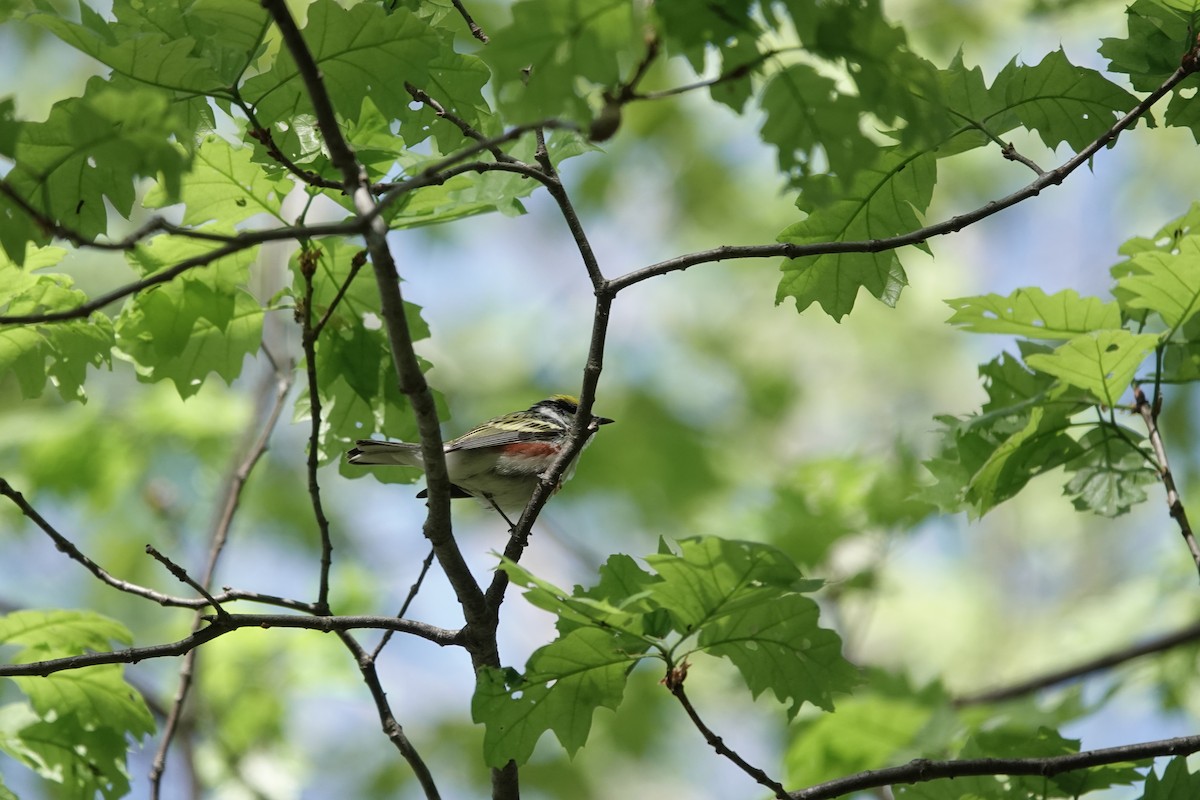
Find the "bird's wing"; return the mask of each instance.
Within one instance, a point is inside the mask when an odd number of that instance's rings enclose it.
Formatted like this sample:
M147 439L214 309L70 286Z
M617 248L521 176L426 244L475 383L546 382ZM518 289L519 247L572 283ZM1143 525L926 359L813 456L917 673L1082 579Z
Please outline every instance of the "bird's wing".
M536 419L523 418L516 415L505 415L485 423L455 439L446 443L446 452L502 446L519 442L542 441L553 439L561 434L561 429L556 425Z

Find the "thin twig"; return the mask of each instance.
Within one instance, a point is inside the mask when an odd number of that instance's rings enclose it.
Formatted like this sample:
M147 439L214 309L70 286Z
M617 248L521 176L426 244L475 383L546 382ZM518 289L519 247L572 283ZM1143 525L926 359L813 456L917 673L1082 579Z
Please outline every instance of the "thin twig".
M489 38L479 25L473 19L463 4L461 0L452 0L453 5L466 22L471 33L478 40L485 44L489 43Z
M404 617L419 591L430 568L436 552L432 547L424 560L418 575L411 587L396 616ZM393 631L386 631L379 642L370 655L371 660L375 660L392 637Z
M335 110L320 70L284 0L263 0L263 5L274 20L307 94L333 164L341 174L345 194L351 199L371 261L380 297L380 312L389 341L400 390L408 400L416 419L428 492L428 510L423 532L430 542L463 611L470 634L463 639L477 674L485 666L498 667L500 662L494 627L489 630L489 616L482 589L472 574L453 535L450 508L450 489L436 404L415 353L395 263L387 239L388 228L381 215L388 196L395 200L400 190L392 190L377 203L363 167L342 134ZM494 800L517 800L520 794L517 767L512 763L491 771ZM472 148L488 149L480 141L451 158L448 164L456 164L468 158ZM433 165L425 173L439 169Z
M327 189L341 189L341 185L336 182L325 178L317 173L303 168L296 164L279 149L269 128L261 124L253 107L242 98L240 93L235 89L233 100L246 117L249 124L248 135L263 145L268 155L300 180L309 185Z
M51 538L58 550L83 566L103 583L124 592L152 600L165 606L191 605L191 601L164 594L140 585L115 577L89 557L80 551L77 546L64 536L53 526L4 478L0 478L0 493L14 503L22 512L29 519ZM204 606L208 604L208 600L200 600L196 606Z
M1076 680L1145 656L1166 651L1182 645L1200 641L1200 622L1196 622L1178 631L1155 638L1140 644L1124 647L1109 653L1083 661L1078 664L1008 685L956 698L953 704L960 707L1004 701L1017 698L1070 681Z
M339 304L349 289L351 284L366 261L366 251L361 251L352 258L350 271L333 299L320 320L312 329L312 333L314 340L318 338Z
M511 534L504 551L505 557L515 562L520 561L534 523L568 467L579 455L587 441L599 429L591 413L602 368L609 319L615 292L608 289L611 283L604 278L597 259L571 201L555 170L544 145L543 136L539 130L537 156L547 189L555 200L573 238L595 292L592 334L579 397L579 405L565 445L548 469L542 475ZM486 593L487 606L495 616L503 600L509 581L508 572L497 569Z
M731 748L703 722L684 691L684 684L688 665L686 661L675 667L670 667L663 681L674 697L678 700L695 727L699 730L709 745L720 755L726 758L761 785L769 789L777 799L788 800L788 794L784 787L761 769L752 765Z
M445 119L455 125L464 136L484 145L498 162L515 162L518 160L506 153L495 143L491 141L462 118L447 109L438 101L431 97L428 93L409 82L405 82L405 88L415 100L429 107L440 117Z
M1045 171L1031 159L1018 152L1015 147L1010 141L1002 144L1001 151L1004 158L1013 161L1023 164L1040 176L1045 175Z
M420 638L440 646L463 646L462 633L417 621L389 616L365 615L336 616L285 614L231 614L226 617L206 616L207 626L175 642L131 648L108 652L96 652L20 664L0 664L0 677L29 676L45 676L60 672L107 664L135 663L158 658L177 657L188 653L206 643L236 630L251 628L261 629L280 628L312 630L324 633L362 629L393 630Z
M225 242L222 246L179 262L171 267L154 273L142 279L120 287L70 309L59 311L17 315L0 315L0 324L23 324L56 322L83 318L111 303L153 286L171 281L188 270L206 266L222 258L268 242L333 235L351 235L361 231L361 224L355 220L307 226L291 226L227 235L215 235L196 237Z
M320 613L329 614L329 579L332 562L332 540L328 518L324 511L318 476L322 423L322 407L317 369L316 343L317 333L312 324L312 305L314 294L313 280L320 255L319 250L306 245L299 255L299 267L304 283L304 297L295 314L302 328L301 338L305 361L305 371L307 380L310 423L306 463L307 489L318 530L321 552L317 599L315 605Z
M631 91L628 97L629 101L663 99L741 79L752 73L754 69L769 59L784 52L803 49L797 46L774 49L761 53L755 58L749 61L735 66L713 78L700 80L684 85L663 90L644 92Z
M1200 550L1190 524L1169 464L1164 444L1158 424L1159 409L1149 401L1140 387L1135 385L1133 389L1136 411L1141 415L1146 427L1150 443L1154 451L1159 475L1166 491L1166 500L1170 515L1178 524L1180 532L1197 567L1200 572Z
M268 448L270 438L279 420L294 379L293 370L282 373L273 371L264 374L261 389L256 393L261 407L246 428L244 452L236 454L233 464L226 477L220 511L213 525L207 562L200 583L191 582L214 606L219 621L226 622L230 616L207 591L212 584L219 559L224 549L235 514L240 504L242 491L252 471ZM149 773L151 799L156 800L160 795L168 754L178 728L194 679L197 651L189 650L180 666L177 687ZM202 628L204 617L198 612L192 623L193 635Z
M975 776L1036 776L1049 777L1098 766L1151 759L1166 756L1183 756L1200 751L1200 735L1173 738L1040 758L987 758L935 761L919 759L905 765L862 772L789 793L790 800L827 800L874 788L896 784L913 784L948 778Z
M184 568L176 563L152 545L146 544L145 551L166 568L176 578L192 588L210 604L218 616L228 616L228 612L224 609L222 605L205 587L190 576Z
M364 681L367 685L377 709L383 732L394 745L411 767L428 800L439 800L440 794L430 770L409 739L393 713L379 677L374 654L368 654L359 642L346 631L339 631L338 636L354 657ZM384 636L395 632L389 629Z

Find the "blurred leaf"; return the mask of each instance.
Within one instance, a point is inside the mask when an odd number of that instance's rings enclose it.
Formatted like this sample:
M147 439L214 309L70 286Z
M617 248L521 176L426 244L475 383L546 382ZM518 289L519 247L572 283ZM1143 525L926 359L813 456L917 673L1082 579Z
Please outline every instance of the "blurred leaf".
M124 681L120 665L106 665L58 672L42 677L16 677L10 679L29 697L30 709L11 705L0 709L0 747L43 775L63 785L73 796L92 797L97 790L109 797L120 797L130 789L125 763L128 736L138 740L154 731L154 722L141 696ZM133 639L123 624L87 611L19 611L0 617L0 644L19 646L12 663L24 663L97 651L113 650L113 642L128 645Z
M895 457L883 458L852 456L805 460L776 487L772 501L764 513L763 525L771 542L785 551L803 567L815 568L826 560L832 547L843 538L876 531L881 528L911 527L933 511L933 507L913 496L919 491L920 463L902 447Z
M907 751L917 739L917 735L929 721L934 711L930 705L919 701L916 697L898 697L866 694L852 696L839 701L837 713L822 715L798 722L785 757L785 763L790 781L804 785L812 785L867 770L888 766L897 761L896 754Z

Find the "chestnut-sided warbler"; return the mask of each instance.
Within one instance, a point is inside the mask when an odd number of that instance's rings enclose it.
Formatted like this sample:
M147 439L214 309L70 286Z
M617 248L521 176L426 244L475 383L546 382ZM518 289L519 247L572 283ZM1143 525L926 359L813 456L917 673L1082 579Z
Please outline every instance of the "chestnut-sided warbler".
M536 403L527 410L509 413L489 420L458 437L444 443L447 470L452 486L452 497L475 497L485 505L501 511L520 512L529 500L543 472L548 469L566 443L567 435L578 410L578 399L567 395L556 395ZM372 440L357 440L357 447L347 452L348 463L359 465L398 465L422 468L423 462L418 444ZM611 419L593 415L593 426L585 432L588 444L598 425L612 423ZM562 476L563 483L573 475L576 458ZM427 497L427 490L422 490L417 497Z

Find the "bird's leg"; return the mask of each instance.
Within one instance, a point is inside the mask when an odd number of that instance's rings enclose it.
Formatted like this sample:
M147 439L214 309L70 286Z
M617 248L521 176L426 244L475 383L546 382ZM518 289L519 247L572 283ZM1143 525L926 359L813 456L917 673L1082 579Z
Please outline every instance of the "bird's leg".
M505 521L508 524L510 535L515 534L515 525L512 521L497 504L492 496L487 493L483 493L483 496L488 503Z

